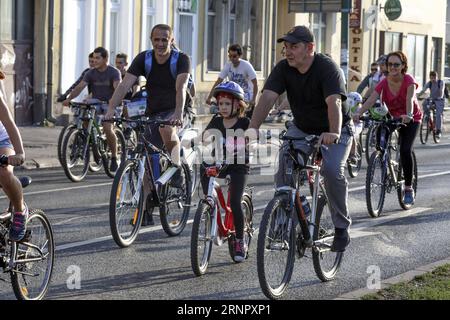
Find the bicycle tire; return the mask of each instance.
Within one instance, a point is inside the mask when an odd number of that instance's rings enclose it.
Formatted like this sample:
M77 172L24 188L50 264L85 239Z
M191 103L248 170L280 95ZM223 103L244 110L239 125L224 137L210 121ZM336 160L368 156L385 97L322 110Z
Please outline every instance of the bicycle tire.
M117 144L118 152L117 150L118 160L118 166L120 169L120 164L124 162L126 159L126 153L127 148L125 140L123 133L120 129L116 128L114 128L114 132L117 138ZM105 143L105 145L106 149L104 149L106 154L102 157L103 159L103 163L106 175L111 178L115 177L117 171L115 172L111 171L110 168L109 164L111 159L111 152L109 147L107 143Z
M436 129L436 112L433 111L432 116L433 122L433 126L432 126L434 130L433 131L433 139L436 144L438 144L439 143L441 139L439 135L437 134Z
M340 267L343 256L343 252L331 252L328 248L331 248L334 236L334 227L328 202L325 197L322 195L318 198L314 232L313 235L313 241L328 239L327 244L327 249L320 251L317 248L313 248L312 253L313 264L315 272L319 279L323 282L327 282L333 280ZM332 263L328 267L328 262L324 261L329 259L331 258Z
M124 248L129 247L135 240L141 227L143 215L143 186L140 189L139 201L137 205L132 202L130 203L128 208L125 206L125 199L120 200L124 203L119 203L119 207L117 206L117 202L128 191L127 187L129 186L130 194L129 199L133 198L137 191L139 171L138 165L136 161L127 160L119 169L114 180L111 190L109 211L110 225L112 235L114 240L120 248Z
M212 235L212 229L213 210L207 202L201 201L197 209L192 227L190 250L191 266L193 271L196 276L201 276L206 273L211 255L213 242ZM204 242L204 249L200 248L200 242ZM205 230L201 230L202 226L204 226Z
M63 168L66 175L72 182L79 182L83 180L88 172L88 168L90 159L90 155L89 148L85 148L86 143L90 143L86 139L84 133L80 130L75 128L70 130L65 134L63 145L62 156ZM74 169L77 163L72 161L78 161L78 159L82 161L79 174ZM86 149L86 153L82 154L84 152L79 149ZM70 145L72 137L74 139ZM74 152L76 155L74 160Z
M251 242L253 235L253 207L251 198L248 193L244 193L242 198L241 205L243 208L243 212L245 216L244 235L244 239L246 243L247 247L247 253L245 259L248 259L249 255L249 250ZM238 262L234 260L235 254L235 233L228 239L228 243L229 253L231 258L233 262L238 263Z
M17 260L23 259L38 258L43 256L35 249L25 244L29 243L38 247L46 257L39 261L28 263L23 263L17 262L10 274L13 291L18 300L42 300L46 294L52 278L54 263L55 251L53 233L51 225L48 219L43 211L38 209L30 210L27 226L27 233L24 241L12 244L17 246ZM33 290L31 284L38 278L38 285L36 290ZM40 268L40 262L45 262L45 267ZM38 242L39 235L42 235L42 241ZM24 272L29 274L22 274L14 271ZM34 276L27 276L31 273ZM41 279L40 275L43 275L42 280Z
M374 151L376 151L376 134L378 126L377 124L373 124L368 130L366 141L365 143L366 157L367 164L371 163L370 162L370 159Z
M414 150L412 151L413 167L413 179L412 183L413 189L415 194L417 194L418 179L418 174L417 161L416 156ZM397 195L399 203L402 209L407 210L411 209L413 205L406 205L403 200L404 196L404 183L403 183L397 187ZM398 173L397 172L398 181L404 181L403 170L401 163L402 162L399 162Z
M177 236L182 233L185 228L190 212L192 195L191 178L189 169L187 165L183 163L181 167L184 172L184 180L182 192L182 198L176 194L179 189L170 186L170 181L162 187L160 196L161 198L160 215L161 225L168 236ZM182 205L184 207L178 209L183 212L179 216L175 214L173 209L168 205L176 202L176 199L184 201L184 203L178 202L178 206Z
M426 144L428 140L429 132L429 119L427 115L425 115L421 122L420 129L420 138L421 144Z
M274 300L280 299L286 291L292 276L295 259L295 228L291 217L291 214L287 212L285 208L287 199L282 196L275 196L270 202L266 208L262 217L258 238L257 247L257 270L259 282L264 295L268 298ZM275 251L286 252L286 260L281 267L280 265L274 267L274 271L270 270L270 260L266 255L266 249L271 255ZM275 272L280 272L279 279L275 280L273 285L271 279ZM269 240L266 246L266 239Z
M74 129L78 127L77 126L73 124L69 124L69 125L64 126L60 132L58 139L57 147L58 159L61 165L62 166L63 166L62 153L63 147L63 143L65 135L70 129Z
M382 154L378 151L372 154L367 171L366 178L366 203L369 215L374 218L376 218L381 214L384 204L385 197L386 191L386 186L385 182L387 177L387 169L383 163ZM380 171L380 181L377 181L377 186L380 190L380 193L378 197L372 195L372 186L374 178L375 171ZM372 200L377 201L375 206L372 202ZM376 166L379 165L379 167Z
M358 142L360 141L355 140L356 146L356 153L357 163L355 164L353 164L348 161L347 162L347 167L349 175L352 178L356 178L358 175L362 165L362 156L363 158L362 152L362 148L360 143Z

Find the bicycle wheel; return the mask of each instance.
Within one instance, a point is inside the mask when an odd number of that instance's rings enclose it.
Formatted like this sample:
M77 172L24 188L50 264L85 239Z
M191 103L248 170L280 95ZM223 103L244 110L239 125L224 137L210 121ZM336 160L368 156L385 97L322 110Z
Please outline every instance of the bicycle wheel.
M422 120L420 127L420 140L422 144L426 144L428 139L429 133L429 116L427 115L426 114Z
M258 236L257 253L257 269L259 282L262 290L266 297L270 299L280 299L287 288L292 276L295 259L295 230L290 213L286 211L286 205L287 197L276 196L267 206L263 215Z
M335 229L327 199L324 195L320 195L318 199L316 217L313 238L314 241L320 241L320 245L315 246L312 253L314 269L319 279L324 282L331 281L335 276L340 267L343 256L343 252L332 252L331 247L333 242Z
M399 203L402 209L407 210L411 209L413 205L406 205L403 200L404 200L404 189L405 185L404 180L404 174L402 166L400 160L399 162L398 171L397 175L399 184L397 188L397 194ZM414 151L412 151L413 167L413 175L412 186L415 194L417 194L418 178L417 163L416 156Z
M89 146L85 146L88 142L87 137L83 131L73 128L68 131L64 138L62 154L63 169L66 175L71 181L75 182L79 182L83 180L87 173L90 159Z
M208 267L213 245L212 232L212 228L213 210L208 203L201 201L196 212L192 228L190 253L191 257L191 266L193 271L196 276L200 276L206 273Z
M251 198L248 193L244 193L241 204L242 210L244 214L245 219L244 224L245 222L244 229L244 240L246 244L248 249L250 248L250 244L253 236L253 207ZM228 244L229 252L231 259L236 262L234 259L235 255L235 240L236 238L234 233L228 240ZM247 250L246 260L249 255L249 250Z
M77 128L76 125L72 124L71 124L64 126L60 132L60 133L58 137L57 151L58 155L58 159L61 165L62 167L63 165L63 161L62 154L64 138L68 132L72 129L76 129Z
M54 242L52 229L49 221L42 210L35 209L30 211L30 215L27 224L27 229L25 238L20 242L12 244L17 246L16 264L11 273L11 280L14 293L17 299L22 300L42 300L46 293L52 276L54 261Z
M367 137L365 142L366 158L367 164L369 164L373 152L376 151L376 134L378 126L377 124L373 124L368 130Z
M436 144L438 144L439 143L441 139L439 135L437 134L436 129L436 112L433 111L431 118L433 120L431 125L430 126L432 129L433 127L433 139Z
M125 161L126 157L126 153L127 147L126 145L125 138L122 131L118 128L114 128L114 132L117 138L117 159L119 167L121 163ZM103 141L106 152L103 158L103 163L105 171L105 172L110 178L114 178L116 174L116 172L111 171L110 168L109 164L111 159L112 154L110 148L107 143L106 141Z
M170 236L177 236L183 231L185 227L190 214L192 193L191 178L189 168L185 163L181 167L184 173L183 178L182 188L178 188L171 186L170 181L161 188L161 196L160 217L162 226L165 232Z
M362 165L362 156L363 158L361 143L360 145L359 141L355 140L356 142L356 149L355 153L356 163L352 163L349 161L347 161L347 167L349 174L350 178L356 178L358 175Z
M142 223L143 211L143 188L138 189L139 169L138 162L129 160L119 168L113 183L111 191L109 211L111 232L114 239L118 246L124 248L129 246L133 243L137 236Z
M368 211L371 217L376 218L381 214L383 207L385 198L386 188L387 170L385 166L380 151L372 154L370 162L367 170L366 181L366 202Z

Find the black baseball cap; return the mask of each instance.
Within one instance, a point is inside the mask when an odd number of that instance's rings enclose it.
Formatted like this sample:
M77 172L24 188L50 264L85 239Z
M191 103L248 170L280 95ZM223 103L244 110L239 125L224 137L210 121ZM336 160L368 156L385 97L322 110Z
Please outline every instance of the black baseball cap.
M293 44L301 42L311 43L315 42L314 35L310 29L307 27L302 25L300 26L296 26L290 30L287 34L277 40L278 43L285 42L293 43Z

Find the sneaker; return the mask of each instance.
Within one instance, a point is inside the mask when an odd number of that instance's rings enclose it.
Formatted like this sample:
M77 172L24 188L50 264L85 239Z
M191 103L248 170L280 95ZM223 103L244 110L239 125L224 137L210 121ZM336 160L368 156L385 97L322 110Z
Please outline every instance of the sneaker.
M243 239L236 239L235 244L235 250L234 261L237 262L242 262L246 259L247 255L247 245Z
M153 211L152 209L150 213L147 209L146 211L145 209L144 214L142 221L141 226L151 226L155 225L155 223L153 217Z
M116 172L118 169L118 165L117 158L113 157L115 158L111 158L110 169L111 172Z
M442 131L438 130L436 132L436 136L439 140L441 137L441 132Z
M414 190L412 189L405 189L404 193L404 197L403 202L405 205L413 205L415 200L414 197Z
M349 158L349 163L352 165L357 165L358 163L358 159L356 155L350 155Z
M332 252L344 252L349 244L350 242L350 237L347 229L340 229L336 228L335 230L335 234L331 249Z
M18 212L14 213L13 218L12 225L11 225L9 237L11 241L15 241L16 242L21 241L24 237L26 233L26 226L29 214L28 209L25 205L23 212Z
M175 188L181 189L183 188L184 180L184 170L182 170L182 167L179 167L179 169L173 176L170 182L170 185Z

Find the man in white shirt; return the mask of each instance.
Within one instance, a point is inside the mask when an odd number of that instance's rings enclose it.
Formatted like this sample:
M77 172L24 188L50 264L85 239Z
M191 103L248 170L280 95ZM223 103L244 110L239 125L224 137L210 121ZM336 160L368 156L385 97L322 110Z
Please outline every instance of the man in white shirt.
M213 86L209 95L206 101L206 104L211 105L211 101L214 89L227 78L231 81L238 83L243 88L245 95L245 101L249 104L252 109L255 103L258 91L257 75L252 65L248 61L241 59L243 51L240 45L234 44L229 47L228 54L230 61L226 63L226 64L219 75L218 79Z

